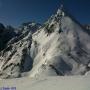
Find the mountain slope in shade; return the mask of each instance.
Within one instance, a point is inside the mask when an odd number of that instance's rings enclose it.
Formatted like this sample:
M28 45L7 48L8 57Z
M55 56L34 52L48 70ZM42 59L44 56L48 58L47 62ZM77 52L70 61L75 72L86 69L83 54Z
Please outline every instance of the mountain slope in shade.
M22 27L16 32L19 33L19 36L15 37L9 41L6 48L0 52L0 74L1 78L12 78L26 76L32 77L51 76L55 76L60 75L58 76L73 75L84 75L90 71L90 32L84 28L69 14L61 7L54 16L53 14L50 19L42 26L32 23L24 24L24 27Z
M18 35L16 33L14 30L15 30L13 27L9 26L5 27L1 22L0 24L0 51L4 49L6 46L9 40Z

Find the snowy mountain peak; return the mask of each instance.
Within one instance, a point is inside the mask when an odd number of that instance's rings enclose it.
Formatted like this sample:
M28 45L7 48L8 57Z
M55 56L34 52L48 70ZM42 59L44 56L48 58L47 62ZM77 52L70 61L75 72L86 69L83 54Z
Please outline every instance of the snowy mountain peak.
M57 13L51 16L46 23L42 26L39 25L41 24L31 23L33 22L23 23L21 26L18 30L19 36L15 37L9 41L6 48L0 52L0 77L3 78L12 78L26 76L34 77L41 76L55 76L60 75L58 76L73 75L85 75L89 70L90 72L90 34L83 29L80 25L81 24L77 23L64 9L62 4L61 6L62 7L58 9Z
M58 10L57 13L57 15L62 16L60 17L64 16L65 12L64 14L64 10L63 3Z

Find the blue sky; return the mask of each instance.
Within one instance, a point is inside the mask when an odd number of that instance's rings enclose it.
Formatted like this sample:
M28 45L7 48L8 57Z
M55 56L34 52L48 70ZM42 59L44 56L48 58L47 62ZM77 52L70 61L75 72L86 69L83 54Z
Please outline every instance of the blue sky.
M22 22L35 21L41 23L45 22L52 14L56 12L59 7L62 1L64 5L67 10L69 10L70 13L79 21L84 24L87 23L85 24L89 23L90 25L90 0L0 0L0 22L5 24L6 25L11 24L9 25L17 26L21 24Z

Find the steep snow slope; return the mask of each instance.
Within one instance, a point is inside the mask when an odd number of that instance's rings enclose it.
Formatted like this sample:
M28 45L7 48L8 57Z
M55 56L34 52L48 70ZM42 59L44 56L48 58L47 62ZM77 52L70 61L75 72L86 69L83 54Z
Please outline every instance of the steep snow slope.
M84 77L77 76L79 77L74 76L76 77L48 77L36 79L24 78L17 79L5 80L0 80L0 88L4 88L2 87L7 88L11 88L13 87L17 89L15 90L90 90L90 76Z
M44 76L53 75L62 75L60 76L69 75L83 75L90 70L89 64L90 62L90 32L87 32L77 21L73 19L74 18L62 9L59 9L56 14L51 17L45 24L41 29L34 34L33 35L33 39L36 43L36 49L35 46L31 45L31 49L33 46L34 48L32 51L34 59L33 68L30 73L30 77Z

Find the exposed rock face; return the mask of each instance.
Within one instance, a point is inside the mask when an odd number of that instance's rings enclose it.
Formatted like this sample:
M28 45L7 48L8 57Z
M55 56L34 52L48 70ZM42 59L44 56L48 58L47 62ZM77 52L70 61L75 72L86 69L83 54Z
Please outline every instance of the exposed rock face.
M24 24L22 28L21 26L18 31L19 35L20 36L15 37L9 41L6 48L0 52L0 74L2 78L10 78L19 77L25 75L27 75L31 77L46 76L61 75L59 76L72 75L85 75L90 69L90 33L89 31L84 29L78 22L62 8L60 9L58 9L57 13L50 18L43 26L38 25L34 23L32 23Z

